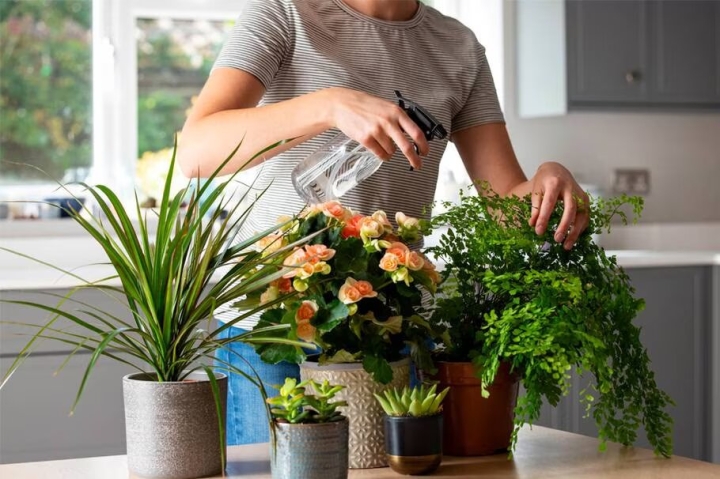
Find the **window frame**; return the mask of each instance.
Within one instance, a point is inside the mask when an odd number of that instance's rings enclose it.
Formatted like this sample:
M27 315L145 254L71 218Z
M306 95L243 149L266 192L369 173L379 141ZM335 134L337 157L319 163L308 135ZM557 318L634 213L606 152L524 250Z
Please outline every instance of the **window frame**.
M97 180L114 188L124 201L131 201L135 186L135 163L137 159L138 131L138 87L136 27L138 19L149 19L167 17L182 20L200 19L221 21L236 20L248 0L229 2L225 0L177 0L171 3L164 0L92 0L98 7L99 23L103 29L102 35L98 37L99 44L98 53L102 55L101 48L109 49L113 54L113 80L110 88L98 85L99 92L93 97L98 99L97 109L93 109L101 133L94 142L94 165L100 166ZM108 74L106 68L102 66L102 57L92 64L106 70L94 72L100 78Z

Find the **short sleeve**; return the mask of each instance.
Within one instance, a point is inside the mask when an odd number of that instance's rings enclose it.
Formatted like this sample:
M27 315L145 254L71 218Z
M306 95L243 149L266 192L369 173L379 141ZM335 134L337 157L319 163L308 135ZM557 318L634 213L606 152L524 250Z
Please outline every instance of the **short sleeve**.
M504 123L504 117L500 107L490 68L485 55L485 50L483 46L476 42L476 60L477 68L468 97L461 109L452 120L452 133L471 127L489 123Z
M240 15L223 46L217 58L213 68L224 67L236 68L247 72L255 76L267 89L281 66L284 59L288 53L291 42L291 23L289 17L290 0L250 0Z

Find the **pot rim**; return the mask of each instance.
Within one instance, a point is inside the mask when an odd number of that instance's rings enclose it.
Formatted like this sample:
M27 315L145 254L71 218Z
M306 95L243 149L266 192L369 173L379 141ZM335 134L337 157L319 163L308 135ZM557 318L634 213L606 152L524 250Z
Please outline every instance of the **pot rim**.
M384 413L384 417L389 420L401 422L400 421L423 420L428 420L432 418L443 417L442 409L440 411L436 413L431 415L417 416L392 416Z
M317 370L351 370L364 369L362 362L342 363L333 363L321 365L318 362L306 361L300 364L300 368L303 368ZM397 367L407 365L409 364L410 360L409 358L403 358L403 359L389 363L391 367Z
M147 384L152 383L160 385L185 385L210 382L209 378L204 371L197 371L190 374L189 378L194 375L201 375L206 377L204 378L194 378L190 381L186 380L180 381L165 381L161 382L156 380L146 379L139 379L138 376L153 376L157 373L145 372L137 372L128 374L123 377L123 382L133 382L143 384ZM228 376L226 374L219 372L215 372L216 380L221 381L226 380Z
M328 426L333 426L345 424L349 423L347 416L341 416L344 418L340 421L336 421L323 423L298 423L294 424L286 422L279 422L273 419L273 425L279 427L296 428L308 428Z

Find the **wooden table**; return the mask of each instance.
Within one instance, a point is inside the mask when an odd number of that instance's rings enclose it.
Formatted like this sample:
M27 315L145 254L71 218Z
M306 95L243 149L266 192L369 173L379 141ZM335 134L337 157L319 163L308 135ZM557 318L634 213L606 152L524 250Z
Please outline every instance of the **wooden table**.
M446 457L438 471L430 477L437 478L470 478L479 477L485 479L524 478L623 479L693 479L720 478L720 466L680 457L665 459L655 457L651 451L644 449L626 448L611 444L605 453L598 452L596 439L541 427L522 430L514 459L508 460L505 454L475 458L462 458ZM32 463L0 465L0 479L127 479L128 475L125 455ZM229 447L229 462L226 479L241 478L269 479L268 444ZM350 470L349 478L397 479L401 477L387 468L364 470Z

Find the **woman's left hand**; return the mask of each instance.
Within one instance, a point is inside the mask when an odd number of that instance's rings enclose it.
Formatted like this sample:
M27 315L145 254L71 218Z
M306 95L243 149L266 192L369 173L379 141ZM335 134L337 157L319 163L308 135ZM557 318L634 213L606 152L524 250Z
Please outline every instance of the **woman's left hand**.
M548 162L541 165L534 176L530 181L532 185L532 213L529 221L530 225L535 227L537 234L544 234L547 229L551 215L558 201L562 201L564 205L563 215L557 229L554 238L558 243L562 242L565 249L571 249L580 235L589 225L589 197L582 189L568 170L558 163Z

